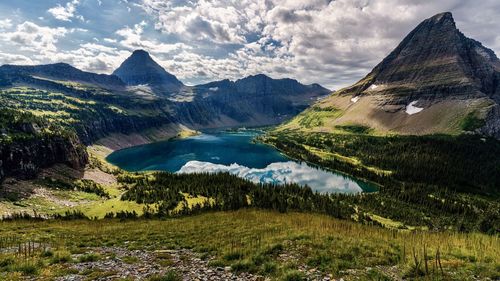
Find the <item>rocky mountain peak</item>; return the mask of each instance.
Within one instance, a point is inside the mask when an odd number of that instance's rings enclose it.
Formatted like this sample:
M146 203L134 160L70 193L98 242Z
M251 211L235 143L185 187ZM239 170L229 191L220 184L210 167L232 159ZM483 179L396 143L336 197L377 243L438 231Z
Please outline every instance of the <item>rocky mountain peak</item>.
M152 58L149 53L143 50L136 50L121 64L119 68L112 73L121 79L128 85L148 85L154 88L158 93L165 94L176 92L184 86L182 82L178 80L175 76L169 73Z
M393 51L366 76L354 85L341 90L335 95L321 101L319 105L328 108L338 108L344 112L341 118L333 118L326 123L333 125L361 124L383 132L410 134L457 133L464 131L474 131L500 138L500 61L492 50L485 47L478 41L468 38L458 30L451 13L444 12L424 20L409 33ZM474 119L476 124L473 128L463 125Z
M407 89L412 91L414 96L417 92L435 95L441 92L434 89L437 85L448 95L457 93L468 94L475 88L490 96L497 90L493 82L496 78L499 67L499 63L493 51L486 48L480 43L463 35L457 28L451 13L445 11L425 20L406 36L400 44L378 65L372 71L368 76L349 89L359 94L374 85L385 85L382 89L397 89L401 93ZM415 85L420 85L418 91L412 90ZM471 86L464 90L464 85ZM433 88L432 92L427 88Z

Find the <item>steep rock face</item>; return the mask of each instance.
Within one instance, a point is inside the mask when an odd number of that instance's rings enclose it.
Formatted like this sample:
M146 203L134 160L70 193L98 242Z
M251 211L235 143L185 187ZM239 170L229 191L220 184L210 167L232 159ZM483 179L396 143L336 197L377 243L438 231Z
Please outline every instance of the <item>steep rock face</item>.
M445 97L455 95L476 95L480 92L498 100L500 93L500 84L498 83L500 67L500 62L492 50L485 48L481 43L466 37L457 29L451 13L442 13L424 21L413 30L400 44L396 49L392 52L363 79L363 83L358 83L354 86L358 93L364 91L372 85L385 85L384 92L408 93L413 96L430 95Z
M52 136L48 137L27 139L8 144L0 144L0 184L6 176L14 176L22 178L33 178L41 168L45 168L57 163L64 163L76 169L82 169L88 161L88 156L84 147L75 136Z
M154 61L148 53L142 50L133 51L133 54L122 63L119 68L112 73L117 76L128 85L134 86L141 85L148 85L155 89L155 92L160 95L167 95L174 92L177 92L185 85L173 75L164 70L159 64Z
M90 145L101 138L103 138L112 133L118 133L127 134L139 132L149 128L160 127L164 125L171 124L172 120L165 116L147 117L117 117L96 119L88 123L80 124L75 126L75 129L82 143L86 145Z
M207 126L211 127L224 126L253 125L266 125L277 124L294 116L322 97L327 96L331 91L316 84L310 85L304 85L293 79L273 79L265 75L250 76L236 81L224 80L196 86L192 88L195 96L192 101L176 104L176 116L182 122L199 128Z
M0 72L7 76L12 75L16 76L25 75L36 76L51 79L67 81L80 82L88 84L97 85L104 88L117 89L124 87L126 85L117 76L111 75L90 73L82 71L68 64L62 63L57 63L55 64L31 66L6 65L0 66Z
M498 107L500 100L500 62L492 50L485 48L481 43L466 37L457 29L451 13L442 13L425 20L409 33L397 47L365 77L352 86L339 91L334 95L316 104L315 109L336 111L331 117L321 121L313 130L331 130L339 126L355 124L370 127L381 133L387 132L407 134L458 133L465 131L479 132L499 137L498 122L500 118ZM312 116L311 112L306 112L305 117ZM472 121L476 126L469 126Z

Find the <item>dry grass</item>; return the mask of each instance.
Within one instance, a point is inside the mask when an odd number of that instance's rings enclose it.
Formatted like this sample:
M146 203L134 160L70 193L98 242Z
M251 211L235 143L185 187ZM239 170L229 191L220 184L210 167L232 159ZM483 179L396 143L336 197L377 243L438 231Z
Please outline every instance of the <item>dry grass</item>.
M379 268L384 275L383 268L395 266L400 276L413 270L416 256L420 264L420 269L425 272L424 265L427 260L430 275L440 280L440 271L437 266L436 254L439 250L441 263L445 275L450 279L463 280L475 275L481 278L498 278L500 261L500 242L498 237L474 233L464 234L452 232L404 231L391 230L334 219L321 215L298 213L283 214L257 210L242 210L234 212L208 213L196 216L162 220L141 220L120 222L116 220L88 221L4 222L0 224L3 236L10 236L25 240L40 241L56 241L60 247L73 251L82 247L109 246L123 246L134 249L189 248L215 256L218 264L224 265L245 264L248 271L263 272L259 260L277 264L277 270L269 274L273 278L279 279L286 275L289 270L296 269L301 265L317 268L338 277L355 275L362 278L370 272L367 268ZM279 257L283 254L294 257L292 262Z

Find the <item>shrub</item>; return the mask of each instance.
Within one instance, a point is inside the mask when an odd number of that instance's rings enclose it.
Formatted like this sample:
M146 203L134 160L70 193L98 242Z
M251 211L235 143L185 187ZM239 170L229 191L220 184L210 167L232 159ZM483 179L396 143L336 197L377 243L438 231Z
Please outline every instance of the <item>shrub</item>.
M271 274L277 271L277 266L275 262L267 262L262 265L262 271L267 274Z
M251 262L247 261L239 261L231 265L231 267L232 271L237 272L254 272L256 271L254 266Z
M51 258L50 263L53 264L62 263L66 263L72 261L72 259L70 253L66 251L58 251L60 252L55 252L53 257Z
M90 254L86 254L79 257L79 262L83 263L84 262L94 262L99 260L100 258L101 257L97 254L93 253L88 253Z
M242 259L244 255L240 252L233 252L225 254L223 258L225 259L223 260L230 261Z
M305 274L297 270L293 270L286 273L283 279L283 281L302 281L306 280Z

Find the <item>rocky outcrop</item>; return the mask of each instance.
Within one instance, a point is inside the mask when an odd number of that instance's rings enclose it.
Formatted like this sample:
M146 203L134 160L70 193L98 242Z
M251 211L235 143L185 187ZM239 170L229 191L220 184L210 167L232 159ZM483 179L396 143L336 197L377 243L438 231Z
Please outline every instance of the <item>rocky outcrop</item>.
M46 136L38 138L30 138L23 140L19 140L12 143L0 143L0 182L7 176L13 176L21 178L31 178L35 176L41 168L45 168L58 163L64 163L75 169L83 169L88 160L88 156L84 147L76 136L67 135L65 136Z
M96 141L113 133L129 134L142 131L151 128L160 127L164 125L170 124L173 122L167 117L162 116L150 117L116 116L112 117L96 119L87 123L78 124L74 127L82 143L86 145L89 145Z
M482 134L492 136L498 139L500 139L500 106L496 105L490 110L489 110L487 115L485 119L485 125L482 127L478 129L478 132Z

